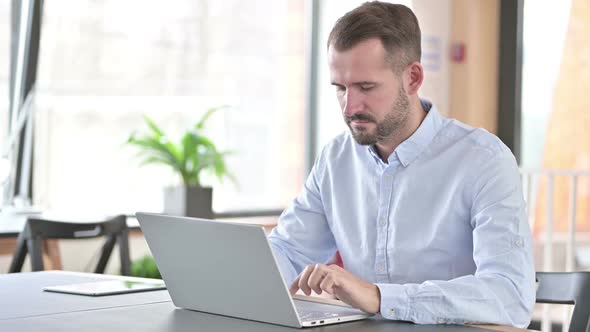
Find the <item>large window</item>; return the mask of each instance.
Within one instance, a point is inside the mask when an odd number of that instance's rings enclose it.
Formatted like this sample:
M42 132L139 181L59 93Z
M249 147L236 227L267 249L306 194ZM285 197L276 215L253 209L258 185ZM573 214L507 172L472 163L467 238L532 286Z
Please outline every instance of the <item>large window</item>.
M10 47L10 1L0 1L0 157L1 159L4 147L7 133L8 125L9 89ZM0 207L3 203L2 187L0 184ZM5 169L0 169L0 177L4 176ZM6 167L1 160L0 161L0 167Z
M559 6L550 3L530 1L524 1L523 57L522 96L522 167L527 168L538 168L542 167L543 152L550 115L554 108L555 102L555 91L563 56L568 22L571 6L570 0L564 2ZM547 15L552 16L552 25L546 22Z
M531 218L534 222L535 234L549 234L568 231L571 218L575 217L575 232L590 232L590 167L590 118L588 110L587 88L590 84L590 50L586 42L590 33L590 9L586 0L567 0L556 6L542 2L524 1L522 109L522 137L523 165L532 175L529 188ZM580 250L580 264L587 265L588 255ZM589 245L583 236L576 235L577 244ZM559 169L559 174L548 176L548 170ZM547 24L547 15L551 15L551 24ZM577 187L574 192L574 181ZM553 240L560 241L558 237Z
M228 159L230 169L237 179L237 186L228 181L219 184L214 181L214 211L220 211L284 208L300 189L304 175L304 120L305 90L304 71L305 2L298 0L263 1L215 0L128 1L106 0L45 1L39 61L34 188L36 202L47 209L91 213L115 213L141 210L162 211L162 188L180 181L166 170L155 166L139 167L135 149L123 144L132 131L145 128L141 115L149 115L177 140L183 130L194 124L207 108L220 105L231 105L210 119L209 134L221 148L235 152Z
M5 135L7 134L8 124L9 91L10 51L10 1L2 1L0 4L0 135L1 139L0 141L4 143Z

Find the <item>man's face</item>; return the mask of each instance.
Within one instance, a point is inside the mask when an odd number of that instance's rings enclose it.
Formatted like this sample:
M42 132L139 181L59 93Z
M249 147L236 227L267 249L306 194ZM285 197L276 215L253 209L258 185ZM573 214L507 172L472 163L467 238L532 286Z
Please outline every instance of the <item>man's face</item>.
M361 42L349 50L340 52L330 46L328 50L328 58L332 85L336 87L337 96L346 123L350 129L354 138L359 144L370 145L385 141L396 134L404 126L410 109L408 97L404 89L401 77L394 72L390 63L386 61L386 51L379 39L375 38Z

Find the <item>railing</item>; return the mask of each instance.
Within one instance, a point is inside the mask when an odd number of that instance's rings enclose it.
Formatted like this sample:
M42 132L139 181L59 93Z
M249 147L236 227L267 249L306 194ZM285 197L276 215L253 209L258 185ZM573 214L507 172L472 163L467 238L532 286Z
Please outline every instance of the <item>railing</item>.
M565 256L565 271L569 272L576 270L576 224L577 218L576 214L578 193L578 184L581 177L590 177L590 171L569 170L561 169L521 169L521 176L529 220L530 226L534 229L537 218L536 213L538 204L546 203L545 212L546 214L542 244L543 244L543 271L555 271L553 262L554 256L553 245L555 241L554 234L554 210L555 206L554 201L555 183L556 177L564 177L568 179L569 185L568 208L568 223L566 239ZM551 309L550 305L543 305L542 324L541 322L542 331L551 331ZM563 311L562 320L563 332L567 332L572 310L571 306L566 306ZM546 177L546 194L545 201L536 201L543 198L538 196L541 181Z

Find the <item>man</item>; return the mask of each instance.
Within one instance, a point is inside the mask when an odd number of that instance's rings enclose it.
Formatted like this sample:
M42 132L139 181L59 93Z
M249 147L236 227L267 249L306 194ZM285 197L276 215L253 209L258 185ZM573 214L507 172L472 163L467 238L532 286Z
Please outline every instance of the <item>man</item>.
M300 194L283 214L269 238L281 270L293 293L301 289L305 294L326 292L355 307L370 313L379 313L386 318L424 324L447 323L451 324L486 323L526 327L529 323L535 296L531 239L516 161L509 149L492 134L443 117L431 103L417 96L424 77L420 59L420 31L416 17L406 6L371 1L351 11L337 21L328 39L328 55L331 80L349 130L336 137L322 150ZM336 256L341 257L342 265L328 263Z

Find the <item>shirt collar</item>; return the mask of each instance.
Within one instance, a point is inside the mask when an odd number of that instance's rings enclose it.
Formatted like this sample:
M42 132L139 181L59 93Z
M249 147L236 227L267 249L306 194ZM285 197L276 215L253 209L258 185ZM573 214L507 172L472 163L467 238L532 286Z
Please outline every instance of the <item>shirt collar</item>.
M418 128L410 137L400 144L388 158L389 165L396 159L405 167L412 163L427 147L443 126L443 119L434 105L429 101L425 99L420 99L423 109L428 113ZM373 146L369 146L369 151L373 157L380 159Z

